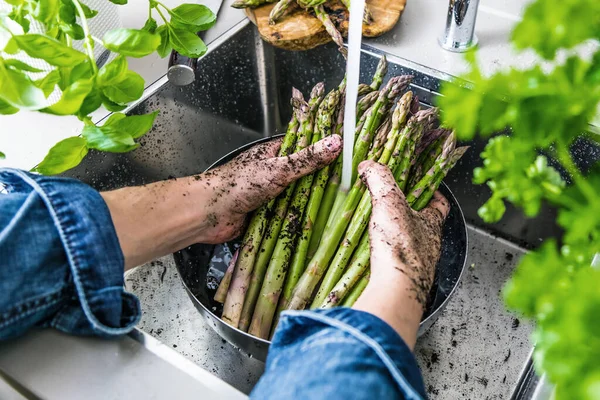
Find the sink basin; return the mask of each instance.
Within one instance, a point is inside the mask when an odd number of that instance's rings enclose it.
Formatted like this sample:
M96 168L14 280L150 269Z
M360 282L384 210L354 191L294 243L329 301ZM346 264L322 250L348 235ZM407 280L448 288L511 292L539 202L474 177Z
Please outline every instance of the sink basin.
M152 131L141 139L141 147L130 154L101 154L92 151L82 164L67 174L102 190L141 184L200 172L222 156L247 143L282 132L290 116L289 99L293 85L306 94L317 81L324 81L328 89L338 85L343 76L344 60L331 44L306 52L288 52L271 47L263 42L249 23L245 20L223 35L198 63L195 83L185 87L170 86L165 77L150 95L130 110L131 115L161 110ZM468 143L472 148L445 180L461 205L469 226L469 266L455 296L437 322L420 340L415 351L424 374L427 389L431 398L443 399L468 398L508 398L527 369L531 348L528 338L532 328L505 311L499 296L500 289L526 248L537 245L542 238L561 235L554 223L554 210L545 207L536 219L525 219L519 211L509 207L502 222L492 225L484 224L476 214L477 208L487 199L489 192L486 186L474 186L471 182L473 168L479 164L479 154L486 142L476 140ZM249 359L221 341L194 309L177 276L171 256L131 271L127 277L127 287L140 297L144 314L140 327L174 347L242 391L249 392L262 371L261 363ZM412 89L423 103L432 104L437 96L441 81L450 77L390 55L389 75L410 74L415 76ZM361 62L361 80L367 83L375 69L380 54L375 48L364 47ZM584 143L579 148L583 160L595 149Z

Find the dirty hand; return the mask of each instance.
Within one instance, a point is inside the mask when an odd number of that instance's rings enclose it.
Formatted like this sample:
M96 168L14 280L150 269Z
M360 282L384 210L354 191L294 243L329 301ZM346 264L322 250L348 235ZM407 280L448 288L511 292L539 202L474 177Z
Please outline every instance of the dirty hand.
M359 165L359 174L371 193L373 208L369 228L371 251L370 263L371 267L371 276L369 284L353 308L367 311L380 317L394 328L412 349L415 343L419 322L427 302L427 298L434 278L435 266L440 256L442 227L449 210L449 203L438 191L426 208L418 212L410 208L403 193L399 189L390 170L385 166L372 161L365 161Z
M410 208L403 194L395 183L392 173L386 166L372 162L365 162L360 165L359 170L361 177L368 187L372 197L373 209L369 230L371 241L371 263L375 280L379 276L387 278L400 274L406 276L412 284L411 289L416 300L424 307L434 278L435 266L440 256L442 227L449 210L448 201L437 191L429 204L425 209L418 212Z
M207 225L197 241L205 243L221 243L234 238L241 234L246 214L256 209L267 201L277 196L291 183L303 176L322 168L333 161L341 151L341 138L337 135L333 135L297 153L284 157L277 157L282 140L277 140L257 145L226 164L198 176L193 177L211 193L203 205L207 216Z

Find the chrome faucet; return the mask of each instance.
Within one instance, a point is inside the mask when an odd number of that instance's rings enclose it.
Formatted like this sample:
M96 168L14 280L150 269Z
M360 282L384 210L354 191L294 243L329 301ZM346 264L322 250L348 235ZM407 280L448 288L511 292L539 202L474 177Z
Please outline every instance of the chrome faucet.
M449 4L445 29L443 34L439 39L439 43L444 49L455 52L462 52L466 51L477 44L477 38L474 33L479 0L449 0Z

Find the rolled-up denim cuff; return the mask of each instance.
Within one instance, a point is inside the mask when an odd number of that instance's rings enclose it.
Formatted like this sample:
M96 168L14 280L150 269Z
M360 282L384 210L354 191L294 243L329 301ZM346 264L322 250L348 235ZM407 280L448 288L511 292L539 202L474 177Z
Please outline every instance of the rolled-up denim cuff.
M307 329L313 329L315 323L335 328L351 336L373 350L377 356L387 369L406 399L420 400L424 398L424 384L415 357L409 348L399 335L385 322L379 318L369 313L348 308L335 308L324 310L300 311L287 311L282 314L272 344L279 346L286 346L285 341L301 335L302 325L305 325ZM294 329L295 335L289 335L289 329Z
M124 259L108 207L99 193L88 186L77 180L36 175L17 170L5 169L2 173L4 182L22 188L25 184L35 191L45 204L60 238L70 270L70 280L73 286L75 295L71 302L64 305L48 324L69 333L105 336L113 336L127 333L138 323L141 313L138 298L125 292L123 286Z

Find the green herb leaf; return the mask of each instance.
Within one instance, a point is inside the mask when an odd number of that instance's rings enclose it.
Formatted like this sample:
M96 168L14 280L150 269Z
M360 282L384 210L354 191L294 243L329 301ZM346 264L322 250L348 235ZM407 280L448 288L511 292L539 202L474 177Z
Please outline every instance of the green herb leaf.
M61 141L51 148L49 152L44 159L34 170L39 173L47 175L55 175L77 166L86 155L88 151L85 139L81 137L71 137Z
M27 10L24 8L20 8L21 12L19 13L15 11L19 8L13 8L13 11L7 16L10 18L14 21L18 23L23 29L25 33L29 32L30 28L30 22L28 18L27 17Z
M122 113L114 112L116 113L112 113L107 119L106 122L104 122L103 126L108 126L112 125L118 121L126 117L126 115Z
M57 69L50 71L47 75L40 79L33 82L35 85L43 91L46 98L55 90L56 85L60 82L61 78L60 73Z
M183 4L170 10L169 12L171 16L171 24L177 28L181 28L195 32L207 30L215 24L216 18L215 14L206 6L198 4Z
M118 115L124 116L118 119L109 120L103 125L104 127L109 126L117 131L126 133L135 139L140 137L149 132L153 125L155 119L159 112L157 111L143 115L139 115L125 116L123 114L112 114L114 115Z
M114 60L100 68L99 73L98 71L97 81L100 86L109 86L119 82L126 78L128 70L127 60L125 56L120 55L114 59Z
M60 5L59 0L42 0L30 3L32 16L37 20L45 24L49 24L55 19L58 14Z
M94 74L94 70L92 68L90 60L86 58L84 62L78 64L73 67L68 67L58 68L61 78L59 85L63 91L70 86L75 82L79 80L84 80L92 78Z
M150 17L149 17L145 23L145 24L142 29L151 33L155 33L157 29L158 26L156 21L154 18Z
M110 126L104 126L86 125L82 132L83 137L86 139L88 147L98 150L103 151L119 153L128 152L135 149L139 146L128 133L119 131L114 129Z
M24 33L23 27L10 18L5 14L0 14L0 50L2 50L8 54L15 54L19 50L17 45L11 40L13 35L20 35Z
M40 34L29 34L13 36L12 40L17 44L20 49L26 52L29 56L42 59L52 65L64 67L72 66L82 62L86 59L86 55L65 45L57 40Z
M46 105L46 98L42 90L35 86L29 77L22 72L10 68L6 68L0 60L0 99L14 107L22 109L35 110L42 108Z
M143 30L129 29L121 28L108 31L104 36L103 41L104 45L107 49L121 54L126 56L135 57L143 57L152 53L157 49L160 44L160 37L147 31Z
M205 54L207 50L207 48L203 41L195 34L183 29L178 28L170 29L170 41L173 48L183 56L191 58L197 58Z
M6 157L4 153L0 151L0 159L5 159Z
M76 40L82 40L85 38L85 34L82 27L78 24L66 24L63 23L59 24L60 28L63 32L71 37Z
M93 87L93 80L83 80L77 81L67 88L63 93L59 101L56 103L40 111L51 114L60 115L72 115L77 113L80 109L84 100L91 91Z
M98 13L98 11L92 9L81 1L79 1L80 5L83 10L85 17L89 19L94 18Z
M167 25L163 25L158 28L156 32L161 38L161 43L157 50L158 55L163 58L167 56L171 53L172 49L170 38L170 32Z
M100 95L102 99L102 103L107 110L113 112L119 112L125 109L126 107L125 105L121 105L114 102L109 99L101 92Z
M12 67L22 71L28 72L32 72L36 73L43 72L43 70L33 67L28 64L17 59L4 59L4 64L10 67Z
M59 9L59 17L64 23L69 24L74 24L78 21L76 20L77 12L71 0L62 0Z
M100 90L94 87L91 92L87 95L82 104L77 114L79 118L83 118L87 116L98 109L102 104L102 96Z
M123 105L136 100L142 96L144 89L144 80L140 75L132 71L127 71L124 78L121 80L108 86L103 87L102 90L103 94L110 100L115 103Z
M111 3L119 5L123 5L127 4L127 0L109 0Z
M4 100L0 99L0 114L5 115L9 115L17 113L20 110L17 108L12 106L6 102Z

